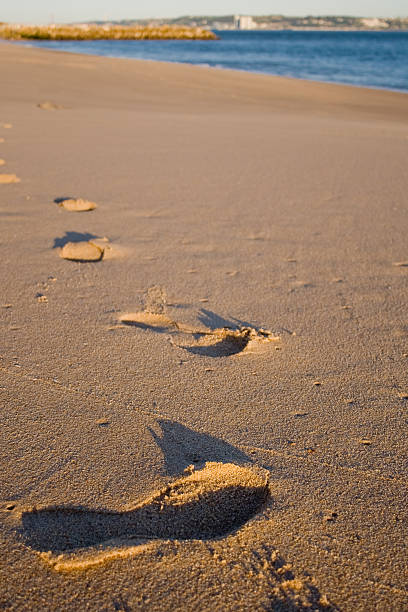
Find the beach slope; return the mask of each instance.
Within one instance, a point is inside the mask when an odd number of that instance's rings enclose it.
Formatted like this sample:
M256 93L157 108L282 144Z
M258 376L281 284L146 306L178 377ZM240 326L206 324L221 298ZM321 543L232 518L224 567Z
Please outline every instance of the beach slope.
M365 610L399 611L408 608L406 565L407 511L408 324L406 306L408 283L407 208L408 96L402 94L180 65L73 55L4 43L0 45L0 192L1 248L0 451L0 608L6 610Z

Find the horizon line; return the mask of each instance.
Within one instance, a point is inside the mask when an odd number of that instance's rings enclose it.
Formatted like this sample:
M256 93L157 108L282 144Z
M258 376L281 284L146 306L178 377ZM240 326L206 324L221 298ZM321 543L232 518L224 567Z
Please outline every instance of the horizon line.
M103 22L128 21L168 20L171 21L176 19L191 18L202 18L213 19L238 16L248 16L257 18L264 17L276 17L293 19L302 18L337 18L339 17L357 19L408 19L408 15L389 16L379 15L374 16L343 14L338 13L328 14L314 13L294 15L290 15L279 13L249 14L251 13L236 12L238 13L208 14L184 14L172 17L163 17L159 16L153 17L127 17L105 18L88 18L84 20L72 21L56 21L52 23L70 24L71 23L91 23L97 21ZM35 23L30 20L29 22L23 21L16 22L4 21L0 20L0 24L15 23Z

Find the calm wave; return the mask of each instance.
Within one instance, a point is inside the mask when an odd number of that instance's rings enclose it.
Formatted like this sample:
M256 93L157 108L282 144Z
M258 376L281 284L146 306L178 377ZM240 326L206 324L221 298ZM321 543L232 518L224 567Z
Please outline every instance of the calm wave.
M114 57L145 59L203 65L321 81L395 90L408 92L408 32L385 32L281 31L218 31L219 41L38 41L28 43L35 46L80 53Z

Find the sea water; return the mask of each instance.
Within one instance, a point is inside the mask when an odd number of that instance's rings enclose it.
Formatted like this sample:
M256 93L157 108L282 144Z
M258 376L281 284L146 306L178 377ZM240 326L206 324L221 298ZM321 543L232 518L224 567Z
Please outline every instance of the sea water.
M121 40L89 41L30 41L30 45L72 52L117 57L184 63L270 74L305 79L408 92L408 31L394 32L363 31L359 32L343 31L217 31L218 41L154 40L130 41Z

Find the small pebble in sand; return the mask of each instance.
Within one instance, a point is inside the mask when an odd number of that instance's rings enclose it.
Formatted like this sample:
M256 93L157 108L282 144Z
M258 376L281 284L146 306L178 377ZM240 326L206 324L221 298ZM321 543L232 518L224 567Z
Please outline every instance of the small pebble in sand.
M399 395L398 395L400 399L404 400L408 400L408 393L402 392L403 393L399 393Z
M41 303L47 303L48 301L48 297L43 294L37 294L36 297L38 302Z
M313 384L315 386L321 386L322 383L319 381L314 381Z
M104 249L90 242L76 242L78 243L69 242L61 249L60 256L64 259L81 262L93 262L100 261L102 258L104 253Z
M327 522L333 522L337 519L338 515L338 513L336 512L328 512L323 518L324 521Z
M101 418L101 419L96 420L96 424L100 426L107 426L111 423L110 422L109 420L105 418Z
M372 444L372 441L368 439L361 439L360 442L362 445L368 446Z
M399 267L408 267L408 260L405 261L393 262L393 265Z

